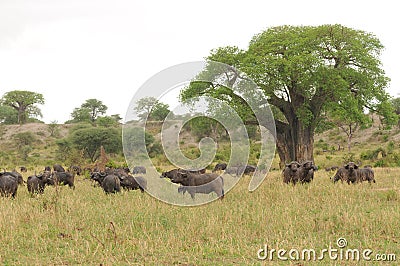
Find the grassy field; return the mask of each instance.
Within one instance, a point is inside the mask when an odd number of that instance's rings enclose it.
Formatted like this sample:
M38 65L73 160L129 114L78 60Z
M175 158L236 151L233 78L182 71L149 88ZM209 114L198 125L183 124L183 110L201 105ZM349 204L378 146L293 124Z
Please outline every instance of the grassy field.
M177 207L161 202L145 193L137 191L124 192L117 195L105 195L99 187L94 188L89 180L77 179L75 191L65 187L48 187L43 195L31 198L24 187L20 187L16 199L0 198L0 264L5 265L211 265L309 265L310 261L279 261L275 253L273 260L260 261L256 253L267 244L269 249L314 249L318 252L330 245L335 249L337 239L345 238L348 244L346 248L373 250L372 258L377 253L398 255L396 261L400 261L400 181L397 168L376 170L376 184L365 183L354 185L332 184L326 171L318 171L312 184L292 186L283 184L279 172L271 172L259 189L252 193L247 192L249 178L245 177L223 199L199 207ZM326 255L322 265L379 265L378 262L331 260ZM398 264L394 262L385 262L381 265Z

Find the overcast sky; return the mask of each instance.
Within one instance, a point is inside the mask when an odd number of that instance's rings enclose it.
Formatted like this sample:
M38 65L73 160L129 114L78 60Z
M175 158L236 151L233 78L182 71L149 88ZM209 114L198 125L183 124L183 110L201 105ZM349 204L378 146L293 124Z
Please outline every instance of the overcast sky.
M151 76L168 67L185 62L205 59L211 49L228 45L235 45L245 49L253 36L269 27L287 24L300 25L338 24L374 33L381 41L386 48L381 58L387 75L391 80L389 92L392 96L400 97L400 40L398 32L400 21L396 1L229 1L221 0L184 1L170 0L166 1L72 0L0 0L0 98L6 91L17 90L27 90L43 93L46 105L40 106L45 123L55 120L61 123L69 119L74 108L80 106L86 99L95 98L102 101L109 108L107 115L118 114L124 117L133 94Z

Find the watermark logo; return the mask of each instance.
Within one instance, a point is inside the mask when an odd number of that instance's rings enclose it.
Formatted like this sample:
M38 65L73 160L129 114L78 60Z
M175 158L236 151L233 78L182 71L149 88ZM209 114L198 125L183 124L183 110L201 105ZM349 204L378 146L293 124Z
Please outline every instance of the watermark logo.
M171 204L183 206L191 206L203 204L218 199L219 195L211 190L219 185L213 181L201 188L188 188L195 195L194 199L178 193L187 190L165 178L161 178L166 168L199 170L204 169L218 162L215 158L218 150L218 144L214 138L206 137L195 143L201 154L195 158L189 158L181 149L182 142L180 136L185 126L196 118L206 117L215 121L226 131L229 137L230 151L230 157L227 163L227 169L237 168L242 169L248 165L251 147L246 124L259 125L260 136L258 148L256 171L252 173L248 191L254 191L262 182L271 165L275 151L275 125L272 113L264 93L250 78L233 67L225 64L209 61L199 61L180 64L163 70L150 78L134 93L126 114L123 129L123 148L126 161L131 170L136 166L144 166L146 170L147 187L146 192L163 201ZM138 113L137 108L138 101L147 97L168 104L171 111L163 121L155 121ZM244 171L236 170L237 177L229 174L222 174L223 192L228 192L238 182ZM161 147L151 151L148 143L149 133L159 137ZM169 163L163 162L162 166L153 160L155 153L165 155ZM187 93L184 104L179 99L184 91L193 93L193 98ZM161 132L154 132L155 128L161 128Z
M288 250L283 248L279 249L270 248L265 243L264 247L257 251L257 258L260 260L270 260L268 261L278 260L287 261L285 260L298 261L321 261L326 259L330 260L353 261L392 261L396 261L396 254L390 253L375 253L372 249L366 248L365 249L349 248L347 240L344 238L338 238L335 245L329 244L329 248L320 249L308 248L300 250L292 248Z

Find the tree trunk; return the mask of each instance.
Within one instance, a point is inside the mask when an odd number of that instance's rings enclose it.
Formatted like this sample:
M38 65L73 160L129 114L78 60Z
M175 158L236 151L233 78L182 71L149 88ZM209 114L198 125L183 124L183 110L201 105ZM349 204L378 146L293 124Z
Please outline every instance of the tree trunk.
M351 148L352 134L350 134L352 133L348 134L348 141L347 139L348 143L348 152L350 153L351 152Z
M295 161L302 162L309 160L313 161L314 159L313 155L314 133L312 126L304 127L301 123L297 122L291 127L287 124L282 128L277 127L277 141L276 146L280 161L279 165L282 168L291 161Z

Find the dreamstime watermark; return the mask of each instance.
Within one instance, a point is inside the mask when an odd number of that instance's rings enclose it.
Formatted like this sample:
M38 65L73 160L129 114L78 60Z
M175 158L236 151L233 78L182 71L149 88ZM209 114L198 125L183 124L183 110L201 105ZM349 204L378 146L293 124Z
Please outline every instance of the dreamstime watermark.
M376 253L371 249L367 248L363 249L351 248L347 248L348 244L346 238L338 238L334 247L331 243L330 243L328 248L320 249L303 249L301 250L293 248L289 250L285 249L270 249L266 243L263 248L262 248L257 251L257 258L260 260L267 260L271 261L275 260L288 261L286 260L297 261L321 261L325 259L333 260L356 261L381 261L392 262L396 261L396 254L390 253Z
M197 191L205 196L199 195L193 200L178 193L185 190L161 177L163 171L152 161L148 143L148 130L154 130L154 125L161 126L160 135L162 148L152 152L163 153L174 168L189 169L203 169L218 161L216 157L218 144L216 139L208 137L203 138L196 144L201 154L196 158L188 158L181 149L182 142L180 135L186 125L195 118L204 117L217 121L224 129L230 140L230 157L226 167L246 167L251 151L250 142L245 121L243 121L243 112L251 116L252 123L259 125L260 138L258 142L260 147L257 153L258 161L256 167L261 170L253 173L248 187L249 191L254 191L263 181L271 165L275 151L275 122L265 94L254 82L243 73L229 65L211 61L186 62L163 70L151 77L134 93L126 114L123 129L123 148L126 161L130 169L137 165L146 167L147 192L158 199L171 204L183 206L192 206L206 203L218 199L218 195L214 193L207 193L207 188L189 187L190 191ZM153 122L148 115L151 111L147 111L147 117L143 117L143 113L138 112L138 101L148 97L169 105L170 112L163 121ZM223 174L223 191L227 192L238 182L243 172L235 171L240 174L236 177L227 174ZM189 88L191 92L186 95L186 103L179 102L179 95Z

